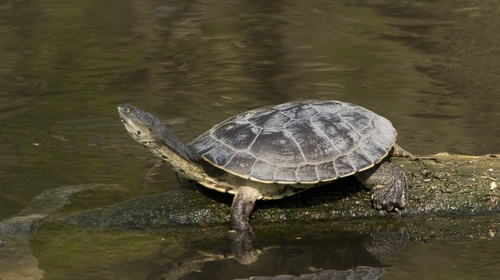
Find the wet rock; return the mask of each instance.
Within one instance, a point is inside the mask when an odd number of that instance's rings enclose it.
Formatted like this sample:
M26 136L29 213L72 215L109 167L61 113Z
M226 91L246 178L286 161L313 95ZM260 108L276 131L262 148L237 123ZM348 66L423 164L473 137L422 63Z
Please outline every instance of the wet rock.
M13 217L0 221L0 279L42 279L44 274L42 270L38 267L38 261L33 255L30 249L30 241L29 236L43 221L47 216L70 202L70 198L75 194L84 190L115 186L113 185L91 184L81 185L69 186L47 190L33 199L26 208Z

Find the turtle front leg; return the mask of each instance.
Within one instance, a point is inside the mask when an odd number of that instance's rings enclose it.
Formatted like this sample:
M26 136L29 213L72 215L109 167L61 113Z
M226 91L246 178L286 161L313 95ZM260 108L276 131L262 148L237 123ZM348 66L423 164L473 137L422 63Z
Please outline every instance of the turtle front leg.
M248 218L252 212L256 200L261 198L262 194L256 189L249 187L240 187L234 197L233 204L231 207L231 226L233 229L230 233L229 238L231 241L231 248L237 261L242 264L250 264L256 261L261 251L254 249L253 244L254 237L253 235L252 228L248 222Z
M252 232L252 229L248 221L256 200L262 197L261 193L257 190L251 187L243 186L239 187L232 204L230 218L231 222L231 226L234 230L239 231Z
M239 188L234 198L231 210L230 221L231 219L231 226L233 229L230 233L229 237L231 241L231 248L235 256L235 259L242 264L250 264L257 260L260 251L253 248L253 244L254 236L248 220L257 199L260 199L262 196L260 192L253 188L244 186Z
M372 199L374 207L379 210L384 209L388 211L392 211L396 208L403 208L406 204L408 200L408 188L406 178L403 171L398 167L387 162L383 162L370 169L356 174L356 178L364 185L368 188L372 190Z

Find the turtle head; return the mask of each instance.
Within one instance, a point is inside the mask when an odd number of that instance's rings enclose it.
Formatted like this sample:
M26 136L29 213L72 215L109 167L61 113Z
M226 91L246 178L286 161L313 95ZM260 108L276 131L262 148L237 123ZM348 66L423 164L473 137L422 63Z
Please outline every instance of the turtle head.
M121 120L124 125L126 129L132 137L134 139L140 143L146 145L157 140L159 132L165 127L158 118L146 112L139 109L133 105L127 104L122 105L118 105L118 110Z
M131 135L133 139L150 149L155 154L164 160L168 162L176 161L178 163L172 163L173 169L183 169L177 166L189 164L202 160L191 147L182 143L158 118L130 104L118 105L118 110L121 120L129 134ZM174 158L179 158L174 155L178 156L188 163L179 163L181 160L174 160Z

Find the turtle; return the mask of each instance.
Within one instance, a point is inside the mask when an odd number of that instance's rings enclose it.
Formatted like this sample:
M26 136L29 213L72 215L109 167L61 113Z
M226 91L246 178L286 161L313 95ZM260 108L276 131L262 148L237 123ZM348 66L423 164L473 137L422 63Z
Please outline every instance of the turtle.
M329 100L311 100L291 102L255 109L233 116L211 128L188 144L182 142L155 116L129 104L118 105L119 114L126 129L132 137L164 161L182 178L194 181L207 188L234 195L230 216L231 227L236 231L253 232L248 220L257 200L271 200L284 198L313 187L325 185L340 178L354 176L372 192L371 197L374 208L379 210L394 211L404 208L408 200L408 189L406 177L401 168L390 163L390 156L412 156L395 143L397 133L389 120L363 107L345 102Z

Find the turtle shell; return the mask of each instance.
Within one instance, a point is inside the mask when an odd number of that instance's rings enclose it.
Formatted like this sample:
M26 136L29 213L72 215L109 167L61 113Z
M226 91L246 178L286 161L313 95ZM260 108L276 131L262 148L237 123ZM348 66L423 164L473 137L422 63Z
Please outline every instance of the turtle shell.
M215 166L235 175L243 178L266 183L299 184L314 184L347 176L369 168L383 159L395 143L396 132L390 121L362 107L353 104L337 101L308 101L304 102L292 102L270 107L260 108L236 115L218 124L194 140L191 145L203 158Z

